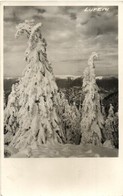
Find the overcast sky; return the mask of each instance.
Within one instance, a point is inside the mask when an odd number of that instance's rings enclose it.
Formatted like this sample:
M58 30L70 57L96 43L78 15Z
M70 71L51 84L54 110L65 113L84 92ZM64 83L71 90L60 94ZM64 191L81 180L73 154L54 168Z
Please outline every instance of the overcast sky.
M85 12L85 7L81 6L66 7L62 6L59 7L55 6L45 7L29 6L25 7L17 6L7 6L4 10L4 76L21 76L23 70L25 66L24 57L24 52L26 48L26 37L24 36L16 40L15 38L16 26L18 23L22 22L26 19L35 19L36 22L42 22L42 34L46 39L48 44L47 48L48 58L52 64L54 71L55 75L81 75L83 71L87 64L87 60L91 52L96 52L99 54L99 58L96 64L96 75L117 75L118 71L118 11L117 7L110 7L108 12L103 11L101 12Z

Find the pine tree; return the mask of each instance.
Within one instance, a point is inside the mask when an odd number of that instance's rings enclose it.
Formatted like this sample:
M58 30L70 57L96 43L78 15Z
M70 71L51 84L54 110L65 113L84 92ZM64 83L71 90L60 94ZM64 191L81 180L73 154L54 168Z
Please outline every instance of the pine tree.
M102 130L104 122L103 116L101 111L100 96L98 92L98 87L96 83L95 70L94 59L96 59L98 57L96 53L94 53L96 52L92 53L88 61L88 67L85 69L83 79L83 84L82 89L85 96L82 106L82 113L81 128L81 132L82 136L81 141L83 143L90 143L95 145L99 145L101 144L102 136L101 130Z
M116 114L114 114L114 108L112 104L110 104L110 105L107 118L105 122L104 136L105 138L104 147L107 143L111 145L108 146L108 145L105 147L113 147L117 145L116 143L117 143L118 138L117 134L118 132L118 128L117 124L118 120L118 115Z
M13 135L15 135L16 130L18 126L17 116L18 110L18 97L16 89L17 85L15 84L13 84L12 89L12 91L8 98L9 100L8 104L7 105L6 107L5 105L4 120L5 124L4 129L4 133L6 134L5 139L5 144L9 144L12 139Z
M112 140L112 136L113 138L112 133L114 130L113 121L114 123L114 108L112 104L110 104L110 107L108 112L108 116L105 123L105 136L107 140Z
M37 145L55 142L65 143L65 139L61 124L61 120L57 110L58 104L58 99L57 94L58 90L52 68L47 58L46 49L46 45L47 47L46 41L42 36L41 32L41 28L42 24L40 23L34 25L34 21L25 21L24 23L20 23L17 27L16 37L18 37L24 33L27 35L28 41L28 46L25 53L25 60L27 64L22 77L19 82L15 87L13 84L11 95L10 93L7 106L5 109L5 144L11 132L11 138L9 138L9 146L13 146L18 149L26 148L27 146L37 144Z
M70 105L69 105L68 101L65 97L64 93L60 92L59 93L58 95L59 99L59 103L58 107L60 118L61 116L62 125L64 132L64 133L66 140L67 143L75 144L79 144L80 142L81 133L80 120L80 114L76 106L74 105L76 104Z

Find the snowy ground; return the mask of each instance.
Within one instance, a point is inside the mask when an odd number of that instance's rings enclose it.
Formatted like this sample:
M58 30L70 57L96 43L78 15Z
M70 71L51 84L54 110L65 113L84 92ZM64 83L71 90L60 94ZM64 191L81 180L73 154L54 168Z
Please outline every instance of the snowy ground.
M55 145L57 144L53 145L43 145L36 149L33 149L29 148L28 150L24 150L20 152L16 151L18 150L7 148L6 146L5 150L10 152L11 154L10 158L27 158L31 157L35 158L46 157L53 157L51 158L58 157L78 157L117 157L118 155L118 150L116 149L112 149L104 147L100 147L89 145L75 145L69 144L63 145L59 144Z

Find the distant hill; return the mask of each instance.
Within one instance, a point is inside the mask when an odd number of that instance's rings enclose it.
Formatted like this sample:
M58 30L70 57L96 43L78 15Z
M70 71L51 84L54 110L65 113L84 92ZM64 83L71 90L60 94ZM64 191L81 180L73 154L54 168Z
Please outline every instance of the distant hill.
M108 91L110 90L114 91L118 91L118 78L114 77L105 77L101 79L98 79L96 80L97 84L99 87L104 89Z
M68 76L56 76L56 82L59 88L70 88L74 86L82 86L82 76L72 76L66 75ZM101 77L96 77L97 85L101 88L105 89L106 90L111 90L112 88L112 92L113 91L118 89L118 78L114 77L105 77L99 76ZM7 91L11 89L12 84L18 82L18 78L5 78L4 81L4 90Z
M5 78L4 81L4 91L10 91L12 86L12 84L16 83L16 81L17 83L19 79L17 78Z
M82 86L82 76L73 76L69 75L71 76L67 75L69 76L64 77L66 76L56 76L56 82L59 88L70 88L74 86ZM108 91L110 90L114 91L116 90L117 92L118 88L118 78L114 77L108 77L98 76L97 78L96 76L97 86L98 84L99 88L102 88Z
M5 97L5 101L7 104L8 97L11 91L11 89L12 85L18 82L18 78L5 78L4 81L4 89Z
M114 92L118 92L118 78L114 77L103 77L101 76L96 78L97 84L99 86L100 92L103 96L104 97ZM81 88L82 86L82 76L76 76L66 75L68 76L64 75L66 76L56 76L56 82L59 88L63 89L67 89L66 90L74 87L78 87ZM5 78L4 81L4 86L5 98L7 101L8 96L11 91L12 84L17 83L19 79L17 78Z
M82 77L81 76L75 77L77 76L68 76L64 77L66 76L60 77L62 76L56 76L56 82L59 88L70 88L74 86L82 86Z

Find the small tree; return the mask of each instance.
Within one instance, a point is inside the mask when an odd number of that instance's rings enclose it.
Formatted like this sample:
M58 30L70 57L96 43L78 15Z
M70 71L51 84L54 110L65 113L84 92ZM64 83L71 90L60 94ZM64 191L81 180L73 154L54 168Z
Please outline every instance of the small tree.
M8 104L7 105L6 107L5 105L4 120L5 124L4 129L4 133L6 134L5 139L5 144L9 144L11 142L13 135L15 135L17 127L18 127L18 121L17 117L18 111L18 97L16 89L17 85L15 84L13 84L12 89L12 91L8 98L9 100Z
M64 133L66 140L67 143L75 144L79 144L80 142L81 135L80 120L80 114L76 106L74 105L76 104L70 105L69 105L68 101L65 97L64 93L60 92L59 93L58 95L59 99L59 106L58 108L59 112L60 117L61 115L62 128L63 126Z
M108 140L113 140L113 136L112 133L114 130L114 124L113 126L114 122L113 124L114 120L114 112L112 104L110 104L110 107L108 112L108 116L105 122L105 138Z
M113 148L114 146L118 148L118 116L117 112L115 115L114 112L114 108L112 104L110 104L110 108L109 109L107 118L105 122L104 137L105 135L105 144L107 140L110 141L110 142Z
M82 113L81 128L81 132L82 136L81 141L83 143L91 143L95 145L99 145L101 144L102 136L101 131L103 127L104 121L103 116L101 111L100 96L98 92L98 87L96 83L95 70L94 59L96 59L98 57L96 53L92 53L88 61L88 67L85 69L83 79L83 84L82 89L85 96L82 106Z

